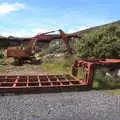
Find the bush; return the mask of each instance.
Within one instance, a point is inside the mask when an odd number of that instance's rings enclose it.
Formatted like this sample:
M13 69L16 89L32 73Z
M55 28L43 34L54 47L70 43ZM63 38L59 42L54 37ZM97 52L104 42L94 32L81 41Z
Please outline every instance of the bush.
M100 69L96 69L95 74L94 72L93 84L93 88L98 89L107 89L120 88L120 78L116 76L115 77L115 72L116 72L114 69L113 74L107 75L105 74L110 72L107 71L110 71L106 68L102 68Z
M3 51L5 50L1 49L0 50L0 59L4 58L4 56Z
M64 48L60 47L56 45L56 46L49 47L48 49L48 53L57 53L64 52Z
M100 29L93 31L92 31L84 36L84 37L77 42L77 52L78 56L80 56L82 58L89 58L95 56L93 57L100 58L120 58L120 27L115 25L109 25L107 26L101 27Z

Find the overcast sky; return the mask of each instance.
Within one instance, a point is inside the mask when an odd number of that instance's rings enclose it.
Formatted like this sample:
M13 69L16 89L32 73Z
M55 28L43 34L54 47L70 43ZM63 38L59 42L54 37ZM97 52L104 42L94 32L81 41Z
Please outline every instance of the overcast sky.
M105 24L114 21L120 20L120 0L0 0L0 35L8 36L10 35L24 37L32 36L39 33L48 31L53 30L62 29L66 32L70 33L76 31L88 28L89 27Z

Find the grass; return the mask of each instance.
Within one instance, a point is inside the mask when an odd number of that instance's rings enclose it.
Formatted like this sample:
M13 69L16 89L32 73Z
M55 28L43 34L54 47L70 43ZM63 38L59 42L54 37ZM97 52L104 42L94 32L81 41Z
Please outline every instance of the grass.
M97 69L94 76L93 83L93 88L97 90L107 90L105 91L106 93L117 94L118 95L119 94L120 96L120 88L119 90L120 86L120 78L111 77L105 76L104 71L101 69Z
M113 90L108 90L104 92L105 94L110 95L120 95L120 89L111 89Z
M42 64L40 66L41 69L48 74L71 74L72 65L75 59L75 56L65 56L67 57L55 58L54 59L52 58L51 57L49 61L46 61Z
M6 70L5 71L5 66L8 64L6 63L4 58L0 58L0 73L4 73Z

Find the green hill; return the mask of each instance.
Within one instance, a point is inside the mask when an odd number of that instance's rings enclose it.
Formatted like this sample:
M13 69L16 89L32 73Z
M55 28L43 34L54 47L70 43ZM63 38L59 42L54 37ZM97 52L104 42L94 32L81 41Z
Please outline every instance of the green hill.
M78 35L76 36L81 36L81 37L85 34L95 30L98 30L99 28L111 25L116 25L120 26L120 20L110 23L102 25L89 28L84 30L78 31L72 34Z

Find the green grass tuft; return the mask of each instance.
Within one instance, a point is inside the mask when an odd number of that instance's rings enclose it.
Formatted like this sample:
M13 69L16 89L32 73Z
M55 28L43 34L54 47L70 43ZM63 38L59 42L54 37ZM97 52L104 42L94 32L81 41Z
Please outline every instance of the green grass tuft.
M75 59L75 56L70 57L72 56L65 56L67 57L55 58L50 58L55 60L53 60L45 61L44 63L40 65L40 68L48 74L71 74L72 65Z

